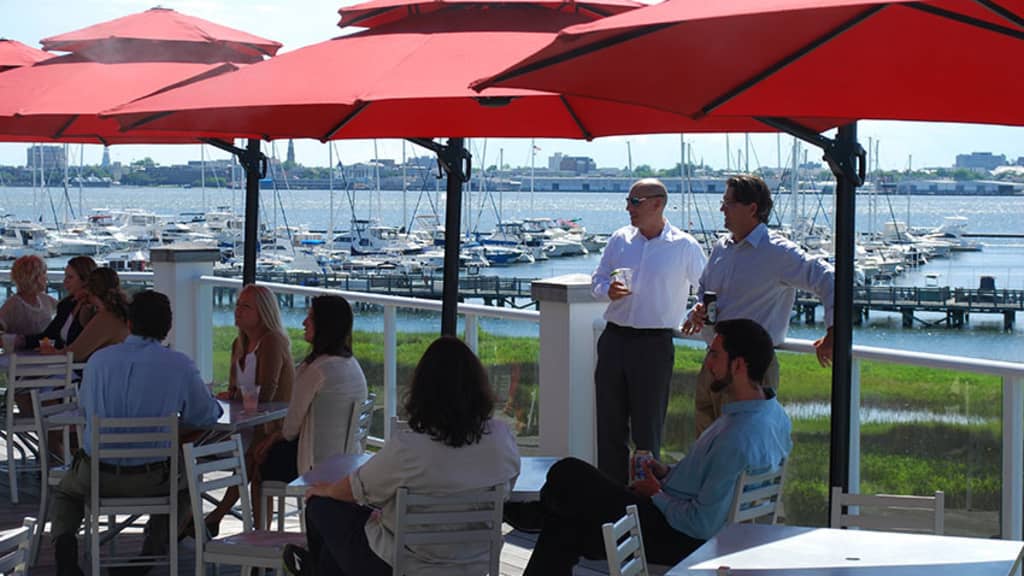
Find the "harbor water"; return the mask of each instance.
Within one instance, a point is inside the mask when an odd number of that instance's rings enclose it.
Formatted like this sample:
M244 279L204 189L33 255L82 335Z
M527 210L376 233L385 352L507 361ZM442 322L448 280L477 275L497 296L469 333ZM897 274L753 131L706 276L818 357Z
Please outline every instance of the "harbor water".
M352 218L378 218L382 223L408 227L424 226L435 212L443 210L444 192L431 187L425 190L391 191L263 190L260 217L268 227L299 226L322 230L344 230ZM225 206L242 213L243 190L112 187L79 191L54 188L40 192L30 188L0 187L0 205L12 218L39 221L52 228L55 221L79 219L96 208L138 208L168 216ZM872 313L869 321L855 330L855 344L920 351L955 350L957 354L973 357L1024 362L1024 318L1018 316L1013 332L1003 331L1001 316L977 314L961 329L924 325L941 317L922 313L914 328L903 328L898 314ZM938 227L946 216L966 216L969 233L1024 236L1024 196L874 196L863 194L858 197L857 224L859 231L881 230L884 223L899 220L915 227ZM536 216L575 219L591 233L608 233L627 222L624 197L620 194L575 192L551 193L507 192L480 192L473 189L463 207L463 223L470 230L488 233L497 221ZM1024 289L1024 237L982 237L983 251L954 253L948 258L937 259L894 278L895 285L922 286L926 277L936 278L939 286L977 288L981 275L993 276L998 289ZM667 216L675 225L696 230L722 228L718 194L695 194L690 202L676 193L670 198ZM481 270L481 274L539 278L571 273L591 273L599 258L598 254ZM831 194L803 195L793 201L785 193L776 197L776 210L788 224L794 202L802 206L803 215L830 229ZM401 330L430 332L438 329L437 315L409 311L399 316ZM481 320L482 328L503 334L536 335L537 326L522 322ZM811 327L794 321L789 337L815 339L824 332L820 323ZM356 329L380 330L384 322L378 313L363 312ZM287 310L287 325L299 328L305 311ZM216 324L231 324L230 310L220 310L215 317Z

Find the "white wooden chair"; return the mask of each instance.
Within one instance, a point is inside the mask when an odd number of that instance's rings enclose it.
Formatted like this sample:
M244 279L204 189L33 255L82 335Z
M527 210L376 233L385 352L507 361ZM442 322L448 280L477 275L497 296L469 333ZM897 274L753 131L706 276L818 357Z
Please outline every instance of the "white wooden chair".
M602 531L606 555L608 562L609 576L648 576L649 572L643 542L638 510L637 505L631 504L626 507L626 514L614 523L609 522L602 525Z
M31 555L32 537L35 531L36 518L26 517L21 528L0 532L0 574L19 576L28 575Z
M773 524L777 522L782 496L785 467L784 459L777 469L765 472L753 473L746 471L741 474L735 488L727 524L749 522L755 522L759 519L768 518L768 523Z
M178 564L177 544L178 454L178 424L177 413L165 417L145 418L109 418L93 417L91 429L90 490L88 513L92 574L100 574L100 566L137 566L167 564L171 574L177 574ZM111 556L102 561L100 555L101 538L100 521L102 516L118 516L157 515L169 515L168 554L147 556L133 554L122 556ZM124 459L168 460L168 493L157 496L119 497L100 496L100 467L102 460ZM119 529L110 522L108 528L115 531Z
M356 454L364 451L366 440L369 434L372 417L375 407L376 394L370 393L365 401L353 403L345 445L345 454ZM262 508L264 514L268 514L272 520L276 501L277 519L277 531L285 531L286 494L288 483L277 481L263 481L260 486L260 496L265 504ZM301 517L304 507L304 496L296 496L296 507ZM304 531L305 526L304 522L300 522L300 527Z
M392 563L394 576L410 574L423 575L437 574L447 576L453 575L478 576L485 574L499 576L500 556L504 538L501 531L505 484L498 484L489 488L440 496L410 492L406 487L399 488L397 495L395 538L395 553ZM416 561L410 547L424 548L439 547L438 555L443 555L446 547L464 547L472 543L486 544L489 549L487 564L436 565L429 567Z
M39 438L40 486L39 523L32 540L32 564L37 560L40 536L44 533L49 511L51 489L58 484L70 468L72 457L70 445L70 430L73 426L79 430L78 438L81 438L81 426L77 425L81 417L79 410L77 388L73 385L65 388L51 389L34 389L30 391L37 437ZM63 462L55 465L51 461L47 435L53 429L61 429L63 436ZM65 422L58 423L60 418L64 418Z
M31 437L30 433L35 432L36 425L33 417L18 411L16 396L27 394L33 389L65 388L71 386L72 376L72 357L70 353L62 355L28 355L12 353L9 359L3 433L6 438L7 460L0 464L7 469L11 501L14 505L19 503L18 476L18 465L25 469L29 466L29 455L37 459L34 464L38 465L38 440Z
M183 446L185 464L187 472L193 522L195 529L195 575L201 576L205 574L206 563L234 565L241 566L243 575L248 567L280 569L285 544L305 545L305 536L300 533L275 532L253 529L252 509L247 484L244 453L240 436L235 434L229 440L205 446L196 446L190 442ZM207 540L203 518L203 494L236 485L240 493L243 533Z
M944 492L936 491L933 496L884 495L871 495L844 493L841 487L832 487L830 528L862 528L872 530L903 532L930 533L940 535L944 533ZM845 506L852 509L843 514L841 509Z

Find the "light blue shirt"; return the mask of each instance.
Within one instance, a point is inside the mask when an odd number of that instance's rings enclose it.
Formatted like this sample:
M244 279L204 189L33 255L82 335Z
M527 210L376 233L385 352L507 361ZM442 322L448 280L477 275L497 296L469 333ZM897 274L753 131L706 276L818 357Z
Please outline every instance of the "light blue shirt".
M91 453L91 425L93 417L162 417L177 413L182 423L197 427L211 425L221 416L222 409L202 380L194 362L184 354L165 347L158 341L131 335L122 343L106 347L94 353L86 364L79 394L80 404L86 417L83 447L86 453ZM118 459L110 464L133 465L145 463L153 459Z
M631 294L609 303L604 316L605 320L623 326L646 329L657 328L679 329L686 311L691 286L696 286L705 263L704 253L694 238L666 221L659 236L648 239L634 226L626 226L614 232L604 250L599 264L592 275L592 294L595 299L609 301L608 292L611 282L610 273L617 268L631 268L633 272L630 288Z
M797 245L780 235L772 232L762 222L742 240L736 243L731 235L720 239L713 248L699 281L698 302L702 301L705 290L717 293L718 320L745 318L755 321L767 331L776 346L785 340L797 289L806 290L816 295L824 306L826 326L832 326L834 303L834 269L828 262L809 256ZM712 326L705 326L702 333L709 342L715 334Z
M652 497L652 501L675 530L697 539L710 539L726 524L736 483L741 473L747 470L758 473L776 469L788 455L792 447L790 419L774 397L770 399L732 402L723 405L723 413L699 438L690 453L669 472L662 482L662 491Z

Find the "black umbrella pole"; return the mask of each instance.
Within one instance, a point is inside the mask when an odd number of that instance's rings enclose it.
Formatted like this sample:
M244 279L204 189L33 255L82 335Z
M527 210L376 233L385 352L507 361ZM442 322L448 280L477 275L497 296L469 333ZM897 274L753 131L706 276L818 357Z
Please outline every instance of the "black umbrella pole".
M249 139L244 156L240 159L246 173L246 186L244 242L243 281L244 285L255 283L257 252L259 241L258 233L259 223L259 181L263 174L261 170L261 163L260 142L256 139Z
M833 328L834 350L832 373L830 473L830 486L841 486L846 492L850 481L852 348L856 188L862 181L862 176L858 176L858 156L862 160L859 168L863 170L862 150L857 142L856 123L838 128L834 153L844 169L836 171L837 183L835 214L835 261L834 324Z
M455 336L457 331L457 313L459 282L459 271L461 228L461 197L464 176L461 169L461 159L464 148L464 140L460 138L450 138L447 145L448 165L447 173L445 227L445 251L443 273L442 316L441 336Z

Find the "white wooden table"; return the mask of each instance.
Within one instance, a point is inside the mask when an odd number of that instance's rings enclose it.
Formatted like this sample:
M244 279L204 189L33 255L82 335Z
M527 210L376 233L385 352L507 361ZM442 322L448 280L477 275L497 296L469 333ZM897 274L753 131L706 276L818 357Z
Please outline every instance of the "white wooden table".
M337 454L317 464L312 469L290 483L285 492L290 496L302 496L311 485L321 483L332 483L348 476L371 458L371 454L352 455L348 454ZM525 501L538 500L541 486L543 486L548 470L558 459L554 457L522 457L520 474L509 496L510 501Z
M728 526L687 558L669 571L669 575L716 576L720 574L770 576L942 576L1005 576L1013 573L1021 560L1024 542L1014 541L859 530L845 530L777 525L732 524Z

